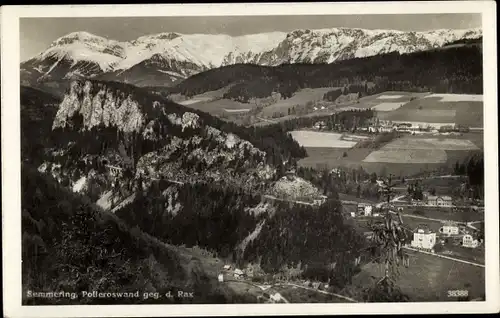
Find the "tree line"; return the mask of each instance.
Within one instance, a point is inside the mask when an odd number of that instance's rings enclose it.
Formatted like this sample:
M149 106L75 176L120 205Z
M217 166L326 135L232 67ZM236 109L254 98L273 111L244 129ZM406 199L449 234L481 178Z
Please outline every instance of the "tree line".
M234 84L224 97L246 102L252 98L269 96L271 92L280 92L283 98L290 98L298 89L325 87L343 87L347 85L353 85L351 92L365 92L365 94L375 94L379 92L392 90L413 91L428 91L439 93L481 94L483 90L482 77L482 52L479 46L462 46L437 50L433 50L402 54L395 52L368 57L345 60L328 64L284 64L274 67L240 64L227 66L201 73L191 77L171 88L171 93L179 93L187 96L191 96L218 89ZM373 83L368 88L367 82Z

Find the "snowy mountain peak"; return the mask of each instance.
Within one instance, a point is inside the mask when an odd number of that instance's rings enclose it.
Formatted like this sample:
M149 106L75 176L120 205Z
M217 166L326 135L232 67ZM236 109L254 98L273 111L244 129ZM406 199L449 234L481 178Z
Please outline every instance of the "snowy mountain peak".
M139 37L137 40L133 41L134 42L144 42L152 40L172 40L183 35L180 34L175 32L163 32L165 33L160 33L152 35L148 35Z
M446 43L466 38L478 38L483 34L480 28L460 30L445 29L420 32L389 30L372 30L343 28L314 29L300 29L289 32L273 32L235 36L220 34L185 34L170 32L142 36L133 41L123 42L112 40L86 32L73 32L54 41L47 50L21 65L23 82L63 79L73 77L98 77L141 85L166 85L178 80L209 69L227 65L245 63L274 66L284 63L330 63L341 60L393 52L408 53L440 47Z
M63 36L52 42L51 47L71 44L77 42L91 42L98 43L113 42L113 41L97 35L92 34L88 32L82 31L78 31L80 32L73 32Z

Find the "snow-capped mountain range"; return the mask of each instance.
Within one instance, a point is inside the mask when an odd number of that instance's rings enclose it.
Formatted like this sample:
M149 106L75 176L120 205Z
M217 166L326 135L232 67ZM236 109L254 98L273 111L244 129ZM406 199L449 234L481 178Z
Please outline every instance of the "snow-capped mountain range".
M413 32L389 30L374 30L339 28L311 30L296 30L290 33L280 32L263 33L232 37L227 35L165 33L143 36L128 42L120 42L84 32L74 32L57 39L44 51L32 58L21 63L21 80L23 84L83 77L104 79L132 83L140 86L157 85L167 85L205 70L238 63L248 63L273 66L285 63L327 63L352 58L363 57L392 52L407 53L439 47L451 41L482 37L482 32L480 28L459 30L446 29L420 32Z

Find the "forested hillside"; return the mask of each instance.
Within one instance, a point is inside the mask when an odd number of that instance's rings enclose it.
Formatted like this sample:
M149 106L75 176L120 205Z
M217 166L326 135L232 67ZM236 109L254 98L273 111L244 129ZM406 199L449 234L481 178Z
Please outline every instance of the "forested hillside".
M23 305L38 305L138 303L172 303L191 302L204 303L233 301L225 298L221 291L212 289L204 273L186 270L177 254L168 248L161 242L143 233L138 226L128 226L121 220L112 214L101 211L86 198L71 192L60 185L52 178L42 175L29 165L22 165L22 261ZM197 299L164 298L160 299L144 299L143 292L155 292L164 293L170 290L191 290L197 293ZM97 290L113 293L138 292L139 297L126 297L90 298L82 297L81 292ZM68 293L77 293L78 298L71 297L33 298L26 297L28 291L64 291Z
M21 110L20 114L21 118L21 157L26 160L35 161L39 161L43 156L43 148L50 146L50 136L52 125L52 119L54 118L58 108L59 99L51 94L29 87L21 86Z
M354 260L358 255L358 250L364 246L363 238L358 235L351 226L344 224L340 202L333 195L331 200L321 207L283 204L262 204L260 197L249 194L239 193L229 188L218 188L208 184L185 185L179 186L165 181L156 184L136 198L134 202L117 211L115 214L130 224L135 224L148 233L173 244L185 244L189 247L196 245L217 253L218 257L228 257L242 266L250 263L261 268L266 272L275 274L295 268L306 277L331 281L339 287L345 286L356 271ZM260 225L260 229L255 239L250 240L243 252L237 246Z
M424 51L407 54L392 53L363 58L350 59L330 64L285 64L275 67L269 67L243 64L227 66L197 74L189 78L172 88L167 89L171 93L180 93L186 96L192 96L224 87L230 84L235 84L224 97L246 102L253 98L269 96L271 92L280 92L283 98L291 97L293 93L302 88L333 87L343 87L347 85L357 85L363 88L362 94L374 94L386 91L431 91L437 93L456 93L479 94L483 93L482 80L482 47L478 45L470 46L451 47L444 49ZM369 86L364 84L373 83Z

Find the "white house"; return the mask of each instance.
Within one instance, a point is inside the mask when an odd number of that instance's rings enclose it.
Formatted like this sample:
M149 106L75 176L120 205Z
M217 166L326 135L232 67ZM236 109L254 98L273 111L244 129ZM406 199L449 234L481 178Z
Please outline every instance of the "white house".
M280 293L276 293L272 295L270 295L270 299L275 302L280 302L284 301L284 300Z
M427 204L432 206L447 207L452 207L453 204L452 199L450 196L436 196L431 195L427 196Z
M447 222L439 229L439 233L449 236L454 235L458 235L459 233L459 228L457 224L453 222Z
M411 246L416 248L423 249L427 249L429 250L434 249L433 248L436 243L436 233L431 232L427 229L421 228L417 228L417 229L413 234L413 239L411 242Z
M227 264L228 265L224 265L223 269L224 267L224 270L230 270L231 269L231 265Z
M476 248L479 244L478 240L473 238L473 236L469 234L465 234L462 239L462 246L469 248Z
M243 271L239 269L235 269L234 272L234 277L238 279L242 278L244 277L244 273Z
M223 274L219 274L218 277L218 281L220 282L224 282L224 278Z
M326 127L326 123L323 121L318 121L320 122L316 122L314 125L314 128L317 129L324 129L322 128Z
M371 204L362 203L358 203L357 211L359 215L370 216L372 215L373 207Z
M314 199L313 200L313 204L315 205L319 205L317 206L324 204L326 202L327 198L328 197L324 195L320 195L320 196Z

